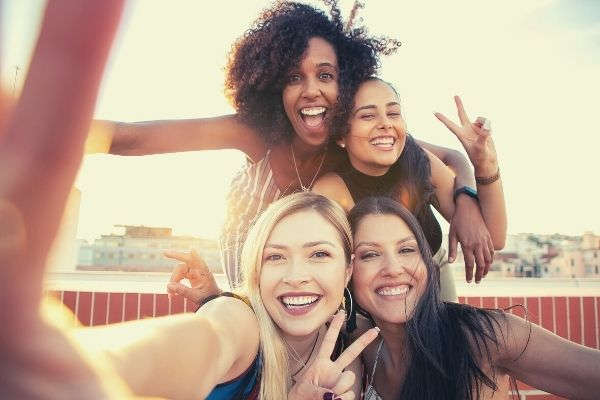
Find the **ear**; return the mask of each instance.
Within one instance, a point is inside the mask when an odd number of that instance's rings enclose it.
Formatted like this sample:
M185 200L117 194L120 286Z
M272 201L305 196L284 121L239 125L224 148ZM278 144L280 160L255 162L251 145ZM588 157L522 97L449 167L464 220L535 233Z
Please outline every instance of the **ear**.
M342 148L345 148L346 144L345 143L345 139L343 138L339 138L341 139L337 139L336 142L337 145Z
M351 258L350 262L347 267L345 273L345 286L347 286L351 278L353 271L354 258L354 254L351 254Z

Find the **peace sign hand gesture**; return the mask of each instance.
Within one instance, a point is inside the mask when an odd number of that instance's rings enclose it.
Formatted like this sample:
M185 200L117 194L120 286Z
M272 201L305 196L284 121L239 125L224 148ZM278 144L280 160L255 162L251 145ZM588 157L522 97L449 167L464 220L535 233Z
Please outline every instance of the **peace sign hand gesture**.
M459 96L454 97L457 108L458 115L460 122L460 126L455 123L439 112L434 114L444 125L454 133L463 146L469 158L475 169L475 176L492 176L497 172L498 168L497 156L493 140L491 136L491 125L490 120L479 116L474 123L471 122L465 111L461 100Z
M212 273L203 259L198 254L194 249L190 252L166 251L163 253L165 257L181 262L173 269L167 288L169 296L180 295L195 303L199 303L209 296L218 294L221 292ZM191 288L179 282L184 279L188 279L191 285Z
M298 379L288 396L288 400L324 399L328 397L332 400L336 399L351 400L355 398L355 394L352 390L356 377L352 371L344 371L378 335L379 329L373 328L367 331L356 340L347 348L342 353L334 362L330 359L335 347L339 333L345 317L344 311L340 310L334 317L326 333L316 357Z

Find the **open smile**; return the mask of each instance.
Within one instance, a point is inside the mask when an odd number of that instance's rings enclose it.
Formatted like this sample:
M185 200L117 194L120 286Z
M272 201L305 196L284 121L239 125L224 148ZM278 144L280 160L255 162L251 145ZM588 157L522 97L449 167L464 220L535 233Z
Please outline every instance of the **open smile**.
M369 140L369 143L373 146L379 150L388 151L393 149L397 141L397 138L393 136L385 135L387 136L378 136Z
M412 285L408 284L398 284L400 285L388 286L383 286L376 289L376 294L390 300L402 299L405 298L413 287Z
M299 295L293 294L286 294L288 295L283 295L278 298L286 312L294 316L303 315L309 312L316 307L320 300L321 300L322 296L314 294L303 294Z
M299 110L298 114L300 118L304 123L309 130L321 128L324 124L326 117L328 108L324 106L315 106L313 107L304 107Z

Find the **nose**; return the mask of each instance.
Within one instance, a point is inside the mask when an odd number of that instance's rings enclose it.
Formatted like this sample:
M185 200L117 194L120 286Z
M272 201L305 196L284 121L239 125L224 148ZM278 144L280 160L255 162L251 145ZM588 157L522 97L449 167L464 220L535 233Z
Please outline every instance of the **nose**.
M378 123L378 128L384 130L391 129L392 125L391 119L385 114L384 114L380 116Z
M382 261L382 274L387 277L396 277L400 275L405 272L407 267L403 261L405 261L388 255L384 255Z
M308 78L304 80L302 95L302 96L307 99L313 99L319 96L321 93L319 82L316 79L312 78Z
M310 281L310 276L308 273L308 269L305 264L305 263L300 260L293 260L288 265L286 272L283 278L283 282L289 285L294 287L298 287Z

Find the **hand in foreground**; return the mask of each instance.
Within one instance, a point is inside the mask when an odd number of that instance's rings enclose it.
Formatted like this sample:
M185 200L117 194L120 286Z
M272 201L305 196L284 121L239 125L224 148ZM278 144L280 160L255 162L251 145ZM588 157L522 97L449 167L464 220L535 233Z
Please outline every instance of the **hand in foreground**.
M313 399L324 399L325 392L332 392L336 396L328 395L332 399L351 400L355 398L355 394L352 390L356 377L352 371L344 371L377 336L380 331L376 328L369 329L357 339L333 362L331 358L345 315L344 311L339 311L334 317L326 333L316 357L297 380L288 397L289 400Z
M46 261L49 249L55 237L67 198L83 154L83 145L92 115L103 70L122 10L123 0L106 0L101 2L59 1L47 1L44 18L21 96L12 113L0 108L0 354L0 391L2 398L29 399L126 398L122 393L116 394L114 386L85 360L64 332L51 326L41 318L40 305ZM5 105L0 97L0 107Z
M167 288L169 296L180 295L195 303L199 303L209 296L219 294L221 291L218 286L212 273L204 261L194 249L190 252L165 251L163 256L180 262L173 270ZM186 286L179 282L184 279L188 279L192 287Z
M460 242L465 264L466 281L471 282L473 278L473 270L476 265L475 278L475 282L479 283L482 278L486 276L493 261L494 253L494 248L491 237L481 213L478 202L474 199L464 194L457 197L455 203L455 211L450 222L449 241L449 253L448 260L451 264L456 259L457 245Z
M497 155L491 133L491 125L490 120L479 116L473 124L465 112L460 96L455 96L454 99L456 104L460 125L458 125L439 112L434 114L446 127L454 133L463 146L469 158L475 169L475 176L490 176L496 173L498 169Z

